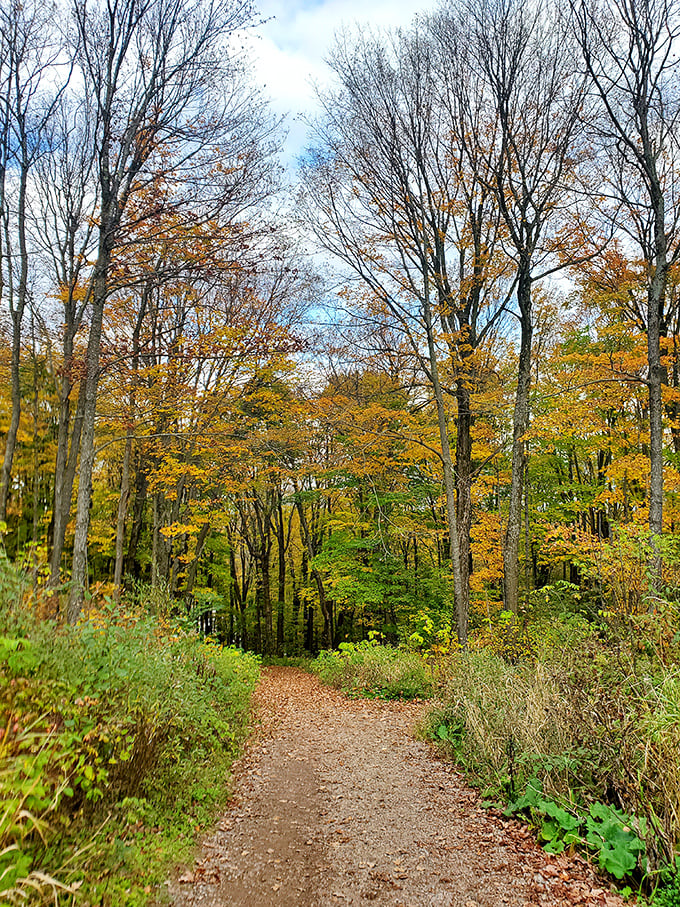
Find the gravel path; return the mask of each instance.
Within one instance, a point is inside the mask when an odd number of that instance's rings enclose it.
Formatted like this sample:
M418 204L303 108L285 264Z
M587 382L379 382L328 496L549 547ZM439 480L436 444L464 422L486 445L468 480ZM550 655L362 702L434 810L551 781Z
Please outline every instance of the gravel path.
M602 883L580 857L548 857L522 825L480 808L477 794L466 787L452 765L435 758L428 744L414 739L410 731L426 707L422 704L350 700L295 668L266 668L257 696L261 728L237 768L235 799L212 836L205 840L197 864L168 883L173 907L225 907L229 905L304 907L371 904L407 907L481 907L578 904L617 907L625 903Z

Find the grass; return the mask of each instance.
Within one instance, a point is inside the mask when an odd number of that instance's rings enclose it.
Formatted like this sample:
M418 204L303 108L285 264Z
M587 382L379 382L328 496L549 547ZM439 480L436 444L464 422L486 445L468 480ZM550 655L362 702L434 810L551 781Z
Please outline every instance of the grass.
M443 704L434 709L428 720L429 735L447 747L487 797L508 801L520 798L533 778L539 782L543 797L576 812L603 803L628 816L635 830L645 829L645 852L637 863L637 880L646 872L653 881L666 868L675 864L680 837L680 657L677 617L668 614L641 618L621 632L572 617L533 627L532 652L510 658L498 655L498 647L487 645L452 659L444 686Z
M21 595L20 579L6 562L1 562L0 575L0 903L141 905L155 901L170 862L187 858L198 831L208 826L228 794L228 773L244 735L259 664L254 656L209 642L171 622L107 605L91 612L75 629L31 619L30 603Z

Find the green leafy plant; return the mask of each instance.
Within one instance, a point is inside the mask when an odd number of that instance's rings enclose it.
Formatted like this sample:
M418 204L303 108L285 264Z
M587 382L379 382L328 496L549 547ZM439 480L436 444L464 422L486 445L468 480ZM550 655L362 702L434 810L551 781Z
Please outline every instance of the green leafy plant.
M433 693L436 685L432 670L423 658L414 652L380 644L375 635L368 640L357 643L341 643L337 651L323 650L311 666L323 682L342 690L350 695L370 698L397 699L429 698Z
M507 807L505 814L527 813L538 828L538 835L546 851L558 854L571 845L586 845L597 854L600 867L621 880L639 868L645 869L645 845L643 839L647 829L644 819L639 820L636 829L632 818L616 808L603 803L592 803L587 813L573 803L567 808L544 796L542 784L539 779L534 778L529 781L524 794Z
M644 862L645 844L634 828L632 819L616 808L602 803L593 803L590 807L586 822L587 831L586 841L597 852L600 866L618 879L622 879L636 869L640 861ZM638 824L640 834L644 836L646 832L646 823L643 817Z
M577 843L581 840L579 831L582 821L580 817L551 800L543 797L543 789L540 781L535 778L530 780L524 794L508 806L505 812L507 816L520 812L528 811L539 830L539 837L546 851L557 854L561 853L565 848Z
M0 782L0 904L26 903L48 897L53 904L71 903L75 890L81 903L142 905L153 898L153 884L162 880L166 860L185 855L198 829L210 822L216 805L227 796L225 777L242 741L259 666L257 657L207 641L168 622L106 606L75 628L60 628L49 622L32 624L25 619L19 632L9 619L0 630Z
M680 907L680 880L676 875L664 882L654 892L651 899L651 903L652 907Z

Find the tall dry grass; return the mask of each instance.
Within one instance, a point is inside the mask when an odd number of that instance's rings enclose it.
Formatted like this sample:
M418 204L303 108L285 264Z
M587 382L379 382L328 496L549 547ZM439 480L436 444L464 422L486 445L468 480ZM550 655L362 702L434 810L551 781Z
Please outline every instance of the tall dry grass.
M537 656L512 664L485 650L460 656L452 662L443 695L443 705L432 713L429 722L432 735L449 740L459 761L489 790L512 798L523 792L529 779L538 777L547 796L584 805L602 801L648 821L647 856L651 870L671 862L680 840L680 660L659 658L655 645L643 646L634 635L626 641L604 639L584 622L574 621L554 632Z

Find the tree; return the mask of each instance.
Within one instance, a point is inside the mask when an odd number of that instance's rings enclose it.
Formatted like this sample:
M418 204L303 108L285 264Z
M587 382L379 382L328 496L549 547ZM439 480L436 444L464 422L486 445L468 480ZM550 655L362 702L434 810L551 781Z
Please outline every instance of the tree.
M44 149L43 143L55 104L64 88L63 84L51 97L45 95L44 82L57 71L61 48L52 25L55 9L36 2L20 3L13 0L0 10L0 296L7 303L12 324L11 397L11 415L0 476L0 522L6 519L12 468L21 413L20 369L22 322L29 299L29 234L27 216L30 175Z
M470 401L477 377L476 357L492 335L507 301L505 277L497 256L499 216L483 157L463 149L468 124L461 114L466 100L459 90L459 79L446 71L449 50L461 51L457 41L449 41L446 49L426 31L415 27L410 34L397 34L388 42L362 34L352 45L341 39L331 61L341 89L324 97L325 119L318 130L319 149L307 168L308 218L320 244L353 272L359 303L351 314L379 330L383 322L400 332L433 400L437 418L456 609L455 623L460 644L466 645L468 624L472 462ZM457 402L456 464L449 436L449 398L453 395ZM443 354L456 386L452 395L442 374Z
M237 62L227 46L230 37L253 20L249 0L103 0L92 2L83 1L74 5L77 62L85 93L92 101L99 195L97 251L89 289L90 314L80 446L80 468L68 619L74 622L80 612L87 576L87 540L95 449L94 442L100 355L104 310L111 291L111 269L116 249L125 241L126 217L135 193L155 182L173 183L172 203L176 216L185 215L187 228L197 221L229 208L232 215L270 190L263 144L271 127L262 114L262 104L243 83ZM134 211L136 222L156 212Z
M93 125L84 99L62 94L43 140L43 152L36 162L34 175L35 187L29 203L33 252L43 263L55 296L58 300L61 326L55 339L59 349L51 358L59 365L53 369L53 378L59 403L50 542L50 584L53 589L60 585L62 561L77 467L85 384L81 382L84 348L78 341L89 300L88 287L89 268L98 198L98 189L95 179L95 157L93 143ZM80 388L74 413L73 394Z
M608 213L624 240L636 244L646 276L646 304L641 315L647 336L650 448L649 528L653 539L663 532L663 411L662 386L666 377L661 354L661 338L666 336L670 319L668 290L669 272L680 256L680 97L677 90L680 66L676 50L680 32L680 4L672 0L607 0L596 5L585 0L571 0L572 24L600 107L593 127L606 163L604 197L611 205ZM660 576L661 562L657 552L655 570Z
M569 35L556 8L547 4L528 5L518 0L483 0L468 4L467 9L473 25L473 55L484 77L485 89L490 105L489 120L497 122L494 142L489 151L492 183L506 229L506 248L516 267L516 298L520 331L518 371L512 429L512 471L508 518L504 549L504 595L506 607L516 613L519 602L519 547L522 518L522 485L526 468L526 435L529 424L529 401L533 323L532 290L537 281L567 264L554 258L560 229L564 227L569 200L569 191L581 151L577 142L585 82L569 50Z

